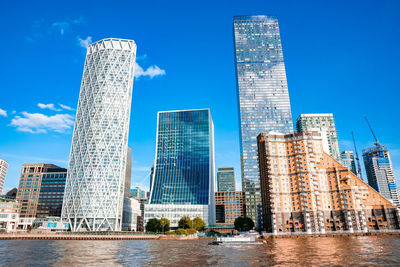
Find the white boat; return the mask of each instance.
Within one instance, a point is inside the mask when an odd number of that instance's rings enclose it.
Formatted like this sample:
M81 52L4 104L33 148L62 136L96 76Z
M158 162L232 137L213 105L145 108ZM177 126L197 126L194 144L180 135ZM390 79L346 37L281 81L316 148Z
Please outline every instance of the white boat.
M260 243L261 245L261 242L257 242L257 237L255 236L234 236L232 237L215 237L214 241L210 244L216 245L223 244L256 244Z

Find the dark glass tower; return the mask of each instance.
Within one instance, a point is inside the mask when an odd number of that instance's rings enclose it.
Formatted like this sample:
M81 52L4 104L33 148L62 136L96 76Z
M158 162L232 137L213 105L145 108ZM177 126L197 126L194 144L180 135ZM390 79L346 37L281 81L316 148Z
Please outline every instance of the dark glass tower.
M183 216L180 211L185 209L185 207L202 206L208 209L207 215L200 213L196 215L206 220L211 224L215 221L214 186L214 155L213 132L213 125L209 109L202 109L198 110L190 110L163 112L158 112L158 123L157 138L156 159L154 171L154 177L151 187L151 193L148 212L157 218L157 213L162 211L165 206L172 212L171 223ZM176 211L171 211L170 208L176 206ZM193 214L197 212L192 212L188 212Z
M242 175L242 188L245 193L247 215L257 222L258 226L262 226L260 180L259 175L257 149L257 136L262 132L273 131L288 134L293 132L293 127L285 68L277 16L234 16L234 33L235 59L237 82L237 91L239 108L240 134L241 167Z

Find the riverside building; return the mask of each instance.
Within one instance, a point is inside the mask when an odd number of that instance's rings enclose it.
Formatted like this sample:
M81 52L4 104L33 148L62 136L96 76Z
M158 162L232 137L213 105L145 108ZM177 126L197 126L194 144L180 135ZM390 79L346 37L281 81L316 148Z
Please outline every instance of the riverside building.
M23 164L16 199L20 204L20 218L44 218L48 216L61 216L61 212L64 193L67 170L53 164L37 163L33 163L29 164Z
M218 168L217 177L218 192L219 191L235 191L235 178L236 180L235 172L233 167L220 167L222 168Z
M234 26L234 43L237 90L239 111L242 188L245 193L246 211L247 216L252 218L258 226L262 225L260 181L257 156L257 136L263 131L278 131L284 133L293 133L293 126L288 89L278 21L276 16L255 15L253 16L235 16L233 22Z
M245 211L244 192L240 191L219 191L215 193L216 200L215 198L216 206L216 226L220 225L228 227L234 228L234 222L236 218L245 216Z
M357 175L357 171L356 168L354 155L353 151L343 151L341 154L341 161L342 165L348 168L352 173Z
M290 232L322 233L335 231L364 232L375 230L399 229L400 218L397 208L386 199L351 172L336 161L329 155L323 151L322 138L319 132L310 132L285 135L278 133L261 133L258 137L258 142L264 221L264 227L266 231L276 234Z
M8 166L8 162L2 159L0 159L0 195L2 192L3 188L7 172Z
M121 231L124 196L130 195L126 188L127 179L128 153L128 139L136 50L136 43L130 40L110 38L98 41L88 46L82 80L72 141L62 214L63 219L69 222L72 231Z
M172 228L176 228L181 217L185 216L202 218L207 225L215 225L214 154L214 128L209 108L208 109L187 110L158 112L157 125L157 135L154 177L152 183L149 204L145 204L144 225L150 218L168 218Z
M19 219L19 215L20 205L16 200L7 198L3 196L0 196L0 231L5 232L12 232L16 230L18 225Z
M388 150L384 145L380 145L378 141L374 147L368 148L363 150L363 157L365 168L367 175L369 185L371 186L383 196L393 202L393 204L400 207L399 191L397 189L396 181L391 161L390 154Z

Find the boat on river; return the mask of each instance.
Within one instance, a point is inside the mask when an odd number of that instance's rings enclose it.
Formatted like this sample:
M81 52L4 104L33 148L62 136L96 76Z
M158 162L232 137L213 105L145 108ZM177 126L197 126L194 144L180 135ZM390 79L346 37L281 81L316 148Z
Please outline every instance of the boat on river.
M262 244L262 243L257 241L257 236L251 235L247 236L236 236L222 237L224 236L219 237L215 237L214 241L211 243L209 244L212 245L231 244L236 244L234 245L241 244Z

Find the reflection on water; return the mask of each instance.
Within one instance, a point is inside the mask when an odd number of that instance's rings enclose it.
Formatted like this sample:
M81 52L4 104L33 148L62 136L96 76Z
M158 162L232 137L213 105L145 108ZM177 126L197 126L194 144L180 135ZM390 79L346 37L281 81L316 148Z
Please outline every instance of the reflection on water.
M183 241L47 241L43 240L31 241L0 241L0 260L2 266L47 266L51 265L62 266L68 265L73 266L97 266L101 265L112 266L132 266L155 265L186 266L212 265L217 266L291 266L295 265L308 266L326 266L361 265L400 266L400 238L388 236L374 237L354 237L333 237L282 239L268 240L266 245L255 245L229 246L225 245L215 246L208 245L209 240Z

